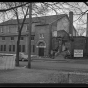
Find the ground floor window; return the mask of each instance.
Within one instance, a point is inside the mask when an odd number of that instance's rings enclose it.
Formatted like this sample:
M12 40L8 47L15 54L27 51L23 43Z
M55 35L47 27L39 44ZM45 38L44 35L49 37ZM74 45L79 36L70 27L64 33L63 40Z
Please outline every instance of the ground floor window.
M1 45L0 50L1 51L3 51L3 45Z
M0 51L6 51L6 45L0 45Z
M25 52L25 45L19 45L19 52Z
M11 51L11 45L9 45L9 51Z
M13 52L15 52L15 45L13 45Z
M6 45L4 45L4 51L6 51Z
M25 45L22 45L22 52L25 52Z
M12 52L10 51L15 52L15 45L9 45L9 51Z

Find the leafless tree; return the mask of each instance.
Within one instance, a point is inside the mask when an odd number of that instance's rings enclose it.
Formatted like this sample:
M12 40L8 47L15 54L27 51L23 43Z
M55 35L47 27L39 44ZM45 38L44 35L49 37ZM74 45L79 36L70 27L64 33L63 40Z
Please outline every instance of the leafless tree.
M84 18L88 10L88 3L86 2L32 2L32 16L44 16L49 15L53 13L53 14L57 14L57 15L62 13L67 14L70 12L68 11L73 11L74 15L74 21L75 23L79 22L81 25L84 24L82 25L86 24L86 20ZM0 9L0 12L7 15L11 12L13 16L11 17L15 16L17 20L18 26L18 34L17 47L17 51L16 58L19 58L19 52L18 48L19 49L18 47L20 42L20 37L23 26L26 18L28 14L28 4L31 2L5 2L5 3L3 2L1 3L3 8ZM20 15L21 17L22 15L23 21L21 25L20 24L20 20L19 22ZM20 59L16 59L16 66L19 66L19 62L18 60ZM20 14L19 16L20 12L19 9L21 9L21 15ZM12 19L10 18L8 17L8 19Z

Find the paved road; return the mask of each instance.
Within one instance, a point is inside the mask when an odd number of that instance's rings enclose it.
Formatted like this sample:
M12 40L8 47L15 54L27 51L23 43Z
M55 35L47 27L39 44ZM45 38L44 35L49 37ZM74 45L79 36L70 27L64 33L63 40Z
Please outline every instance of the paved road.
M73 62L71 61L66 61L62 60L64 61L59 60L61 61L57 60L59 61L55 60L51 61L53 60L49 61L51 60L33 60L31 63L31 68L36 69L44 69L57 70L71 71L77 71L75 72L79 71L84 72L88 72L88 64L74 63L74 60ZM27 61L25 62L20 61L20 66L25 67L23 66L27 66L28 62Z

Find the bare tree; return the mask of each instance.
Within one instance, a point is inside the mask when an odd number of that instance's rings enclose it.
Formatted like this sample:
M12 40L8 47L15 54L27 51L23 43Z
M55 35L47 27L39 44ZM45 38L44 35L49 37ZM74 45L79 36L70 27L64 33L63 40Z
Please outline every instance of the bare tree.
M86 2L40 2L42 3L38 2L39 3L35 2L33 3L32 4L32 17L33 15L35 16L39 16L44 15L45 17L48 13L48 15L52 13L54 14L58 14L57 15L62 13L67 14L70 12L68 11L73 11L75 18L74 17L74 22L79 22L80 20L81 25L83 22L83 25L86 23L84 19L83 18L86 13L87 13L88 9L88 3ZM17 20L18 30L18 36L17 45L16 60L16 66L19 66L19 46L21 33L26 17L28 14L27 15L28 11L28 6L26 6L30 3L28 2L4 2L6 3L1 3L3 6L3 4L7 6L4 6L4 10L3 7L1 10L0 8L0 12L4 12L6 13L3 13L7 15L8 13L5 12L10 12L13 14L14 17L14 13ZM21 15L22 15L23 20L21 24L20 26L20 22L19 19ZM19 13L20 15L19 7L20 8L22 13L20 16Z
M21 15L22 13L23 17L22 22L20 22L20 18L19 14L20 16L19 8L12 9L11 12L11 14L12 12L15 17L16 17L18 29L18 36L17 43L16 56L16 64L14 65L19 66L19 46L20 42L21 32L25 22L26 18L26 17L28 14L28 6L26 6L26 9L24 5L23 7L22 5L24 3L20 2L21 3L15 2L7 2L6 4L5 2L6 6L8 6L10 8L14 7L12 6L17 7L19 5L21 5L22 7L20 7ZM25 11L23 10L25 9Z

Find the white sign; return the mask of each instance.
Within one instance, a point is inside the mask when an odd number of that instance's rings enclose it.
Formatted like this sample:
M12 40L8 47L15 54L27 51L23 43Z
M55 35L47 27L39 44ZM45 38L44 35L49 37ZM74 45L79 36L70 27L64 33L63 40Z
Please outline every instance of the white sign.
M54 37L57 37L57 31L54 31L53 34Z
M74 57L83 57L83 50L76 50L75 48L74 53Z

